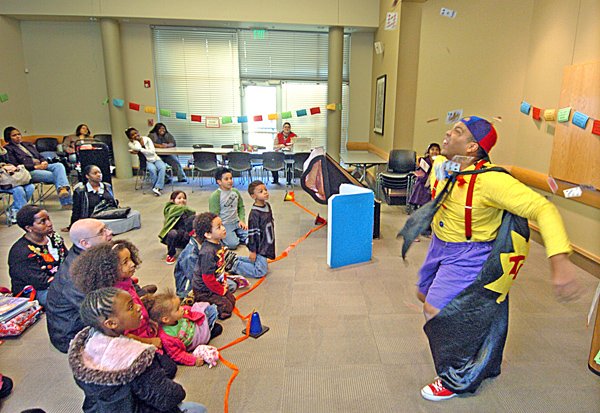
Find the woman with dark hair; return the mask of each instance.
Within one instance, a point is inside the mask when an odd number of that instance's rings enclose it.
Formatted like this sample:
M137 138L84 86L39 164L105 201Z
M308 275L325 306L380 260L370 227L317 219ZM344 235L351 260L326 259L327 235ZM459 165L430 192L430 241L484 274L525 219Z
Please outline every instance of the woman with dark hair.
M155 148L168 148L177 146L174 138L167 130L166 126L162 123L156 123L149 133L148 137L153 141ZM176 155L160 155L158 156L174 170L178 178L178 182L187 182L186 176L182 168Z
M291 130L291 124L288 122L284 122L283 125L282 131L277 134L274 140L273 145L273 150L287 150L291 149L294 142L294 138L298 136L293 132ZM273 184L279 184L279 175L278 171L272 171Z
M72 199L70 191L70 186L64 165L60 163L50 163L43 157L39 153L33 144L28 142L23 142L21 132L15 128L11 126L4 129L4 139L7 143L6 148L8 155L8 162L14 165L23 165L30 172L33 184L42 182L55 185L63 209L70 209L72 206Z
M416 178L410 198L409 203L413 208L417 209L431 200L431 190L429 186L429 178L433 161L440 153L440 146L436 143L431 143L428 147L423 157L419 157L417 168L415 173Z
M17 224L26 232L18 241L14 243L9 252L8 262L13 294L21 292L25 286L32 285L37 292L36 298L42 306L46 305L47 290L67 253L63 238L58 234L54 232L53 225L47 212L43 209L34 205L26 205L17 213Z
M136 154L141 153L145 158L147 163L146 167L153 185L153 193L157 196L163 195L161 192L164 186L166 170L166 166L165 164L156 153L154 145L151 139L145 136L140 135L137 129L131 127L124 131L129 140L129 144L130 152Z
M69 161L75 163L76 161L75 155L76 149L75 145L77 141L89 141L93 140L93 136L89 128L86 124L81 124L76 127L75 134L69 135L64 138L62 143L63 151L69 154Z
M12 224L16 224L16 216L19 210L31 200L35 189L33 184L27 183L28 184L9 187L11 186L4 187L0 186L0 193L7 193L11 194L13 198L13 202L7 212L8 216L7 219L11 221ZM0 169L2 169L4 173L13 174L21 167L7 163L7 152L4 148L0 147Z
M111 184L102 181L103 176L99 167L95 165L89 165L84 168L84 181L77 184L74 189L74 202L70 225L80 219L94 217L94 213L97 207L104 209L107 207L110 209L118 207L118 202L115 198ZM115 234L119 234L141 226L141 218L138 211L131 210L126 218L116 219L99 219Z

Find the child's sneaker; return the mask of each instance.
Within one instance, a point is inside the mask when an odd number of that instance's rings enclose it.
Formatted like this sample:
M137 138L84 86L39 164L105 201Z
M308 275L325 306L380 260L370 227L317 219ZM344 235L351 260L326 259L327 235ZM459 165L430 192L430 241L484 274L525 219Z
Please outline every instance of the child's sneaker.
M162 194L159 188L153 188L152 191L156 196L161 196Z
M225 254L224 261L225 264L224 267L225 272L230 273L235 266L236 266L238 259L237 254L231 250L227 250Z
M165 261L166 264L170 265L174 264L176 260L175 256L173 256L167 255Z
M250 286L250 282L244 277L241 275L228 275L228 279L230 279L234 281L237 285L238 289L241 289L246 288Z
M457 395L457 394L445 388L442 383L440 378L436 378L433 382L426 386L421 389L421 393L422 397L428 400L433 401L440 401L444 400L449 399Z

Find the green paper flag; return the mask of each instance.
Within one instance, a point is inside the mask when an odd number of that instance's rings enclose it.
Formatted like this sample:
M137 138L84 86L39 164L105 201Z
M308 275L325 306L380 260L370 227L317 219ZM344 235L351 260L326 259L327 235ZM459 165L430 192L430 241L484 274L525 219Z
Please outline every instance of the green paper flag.
M567 107L559 109L557 118L558 122L568 122L571 110L571 107Z
M292 112L290 111L286 112L282 112L281 114L281 118L283 119L287 119L292 118Z
M7 101L8 101L9 97L7 93L4 93L0 94L0 102L3 103Z
M232 117L230 116L222 116L221 123L224 124L228 124L232 123Z
M102 105L107 105L109 103L109 99L108 97L106 98L102 101Z
M169 117L171 117L171 111L166 109L160 109L159 114L160 112L160 116Z

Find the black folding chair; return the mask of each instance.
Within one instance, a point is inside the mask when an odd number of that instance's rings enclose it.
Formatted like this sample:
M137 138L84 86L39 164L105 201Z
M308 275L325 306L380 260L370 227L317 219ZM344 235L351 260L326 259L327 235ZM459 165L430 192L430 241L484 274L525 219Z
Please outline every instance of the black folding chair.
M249 180L248 182L252 182L252 173L251 154L247 152L238 152L232 151L227 154L228 164L228 168L233 172L240 172L240 178L244 178L244 172L246 172Z
M411 190L414 178L414 172L416 169L416 152L411 150L396 149L391 151L386 170L378 174L378 194L380 189L382 190L386 201L389 205L407 205Z
M215 172L218 167L217 156L215 152L209 152L200 151L196 152L193 152L193 160L192 179L194 179L195 173L197 171L200 177L200 185L202 188L202 178L205 173L211 173Z
M262 154L263 164L263 171L273 172L277 174L286 168L285 159L285 154L281 152L266 152ZM265 179L268 180L268 175Z
M99 142L89 142L77 141L75 146L76 148L77 159L79 166L79 182L85 182L85 178L84 174L85 168L89 165L95 165L99 167L103 176L103 181L112 184L111 168L110 159L110 154L108 146L106 144Z

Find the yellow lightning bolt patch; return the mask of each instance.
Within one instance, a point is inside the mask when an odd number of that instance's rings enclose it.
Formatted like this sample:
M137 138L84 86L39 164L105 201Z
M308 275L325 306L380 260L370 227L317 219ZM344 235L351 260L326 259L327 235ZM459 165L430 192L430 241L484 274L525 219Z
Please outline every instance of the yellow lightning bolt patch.
M491 283L485 285L485 288L500 294L496 301L498 304L504 301L525 260L529 251L529 244L526 239L515 231L511 231L511 237L513 244L514 251L512 252L500 254L500 259L503 270L503 274L497 279Z

